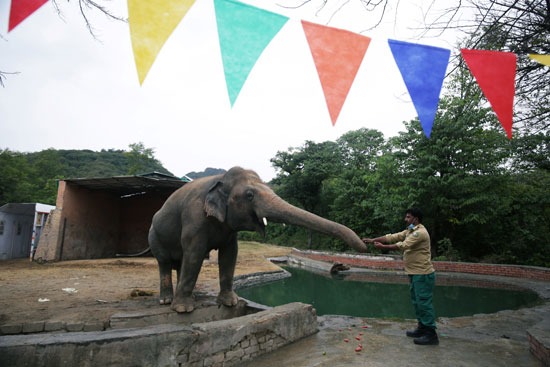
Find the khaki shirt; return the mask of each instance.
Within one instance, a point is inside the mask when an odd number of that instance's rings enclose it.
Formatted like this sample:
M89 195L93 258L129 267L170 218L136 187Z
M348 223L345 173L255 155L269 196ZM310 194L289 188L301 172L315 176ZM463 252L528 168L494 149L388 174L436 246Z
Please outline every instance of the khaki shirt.
M393 234L389 234L385 236L388 243L396 244L403 253L403 257L405 268L405 272L412 275L429 274L435 271L431 261L430 237L426 229L422 224L419 224L412 229L407 229L401 232Z

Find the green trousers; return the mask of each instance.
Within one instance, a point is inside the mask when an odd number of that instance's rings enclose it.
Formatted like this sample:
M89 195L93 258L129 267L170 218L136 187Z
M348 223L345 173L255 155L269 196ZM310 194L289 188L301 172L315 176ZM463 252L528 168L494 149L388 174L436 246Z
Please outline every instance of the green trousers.
M435 284L435 271L434 273L423 275L409 275L410 285L410 294L412 303L414 307L417 320L425 326L435 329L436 327L436 319L432 301L433 301L433 292Z

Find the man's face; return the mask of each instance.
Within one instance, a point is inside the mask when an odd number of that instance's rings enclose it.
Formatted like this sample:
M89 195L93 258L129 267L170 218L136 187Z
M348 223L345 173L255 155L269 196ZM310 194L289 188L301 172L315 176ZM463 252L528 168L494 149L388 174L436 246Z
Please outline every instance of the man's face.
M411 224L416 225L416 219L418 219L410 214L410 213L406 213L405 219L404 219L407 225L407 226Z

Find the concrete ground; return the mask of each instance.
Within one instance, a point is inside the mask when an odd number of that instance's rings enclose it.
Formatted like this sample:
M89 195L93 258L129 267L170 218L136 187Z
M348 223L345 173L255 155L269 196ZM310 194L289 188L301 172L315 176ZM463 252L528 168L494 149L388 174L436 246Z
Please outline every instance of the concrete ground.
M537 307L459 318L440 318L438 326L440 341L439 346L418 346L405 336L405 330L414 328L415 321L355 318L342 316L319 316L319 332L241 365L245 367L383 366L544 366L529 350L528 332L544 343L546 352L550 352L550 282L511 278L483 276L484 280L490 278L535 290L544 301ZM110 259L68 262L40 265L26 261L0 264L0 329L18 326L27 334L35 331L25 330L25 325L32 326L40 321L44 330L44 322L63 321L68 330L74 320L85 330L88 322L99 322L102 326L114 312L158 307L155 296L135 297L129 295L137 290L156 292L158 285L158 272L154 259ZM269 272L279 268L265 260L263 256L284 256L288 250L253 244L249 246L241 246L237 274ZM199 283L199 291L217 292L217 263L204 263ZM64 287L75 287L79 292L69 294L63 291ZM40 303L42 297L49 298L48 302ZM355 351L359 344L363 345L361 351ZM0 341L11 336L0 336Z
M525 281L531 289L536 290L545 299L544 304L536 307L512 311L503 311L493 314L454 318L439 318L438 330L440 342L439 346L419 346L414 344L412 339L405 336L405 331L416 326L413 320L404 321L333 316L319 316L319 333L257 358L242 367L279 367L283 366L302 367L327 366L476 366L543 366L545 365L530 352L527 331L536 331L546 342L550 341L550 284L546 282ZM359 345L363 346L360 351L355 351Z
M440 324L439 335L441 343L437 346L416 346L411 339L405 336L405 330L416 325L412 322L401 322L333 316L319 317L320 329L318 333L275 351L257 358L242 367L281 367L281 365L297 367L330 366L499 366L543 366L542 362L535 358L529 350L525 326L543 317L542 313L548 313L548 306L528 311L518 317L510 315L496 315L489 317L473 317L462 320L450 320L444 324ZM359 344L363 345L361 351L355 351ZM359 337L360 341L354 338Z

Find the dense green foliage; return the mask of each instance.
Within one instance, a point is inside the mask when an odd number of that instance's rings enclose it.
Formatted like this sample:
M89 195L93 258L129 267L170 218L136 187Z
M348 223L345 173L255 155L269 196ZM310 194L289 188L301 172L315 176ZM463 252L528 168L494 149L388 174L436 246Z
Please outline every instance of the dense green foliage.
M76 178L107 177L147 173L153 171L170 174L154 156L152 148L145 148L142 143L130 144L128 151L116 150L109 149L96 152L89 150L59 150L49 149L38 152L28 153L13 152L7 149L0 150L0 205L12 202L37 202L54 205L57 192L57 180L65 178Z
M324 217L346 225L362 236L369 237L402 230L405 209L416 206L425 212L424 223L431 234L433 255L440 259L550 266L550 148L548 131L533 134L518 130L510 141L492 112L483 101L479 88L467 78L456 76L447 96L441 99L430 139L425 137L418 120L405 122L405 131L386 140L379 131L366 129L348 132L335 142L316 143L308 141L301 147L278 153L272 162L278 173L272 183L276 192L288 201ZM340 241L290 226L269 226L266 240L279 244L320 249L347 250Z

